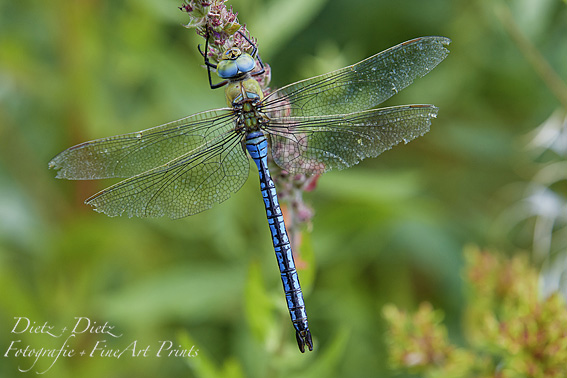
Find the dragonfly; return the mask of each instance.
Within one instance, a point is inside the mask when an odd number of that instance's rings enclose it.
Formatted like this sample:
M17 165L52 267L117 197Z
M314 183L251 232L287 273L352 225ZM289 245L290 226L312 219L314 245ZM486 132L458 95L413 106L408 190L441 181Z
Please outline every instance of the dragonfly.
M286 172L318 175L330 170L347 168L368 157L374 157L402 142L406 143L428 132L433 118L437 116L438 108L432 105L406 105L374 108L435 68L450 53L446 47L451 41L446 37L432 36L416 38L397 45L350 66L288 85L265 95L254 77L265 70L256 46L246 38L253 48L250 54L235 46L225 51L217 64L211 62L203 51L211 88L224 87L228 107L196 113L185 118L141 131L89 141L66 149L51 160L48 166L58 171L56 178L75 180L119 178L123 180L91 196L85 203L110 216L162 217L180 218L196 214L224 201L241 188L249 175L251 157L257 168L265 210L291 319L300 351L313 350L313 341L308 322L304 299L276 189L268 168L268 156ZM222 82L212 84L211 70L215 70Z

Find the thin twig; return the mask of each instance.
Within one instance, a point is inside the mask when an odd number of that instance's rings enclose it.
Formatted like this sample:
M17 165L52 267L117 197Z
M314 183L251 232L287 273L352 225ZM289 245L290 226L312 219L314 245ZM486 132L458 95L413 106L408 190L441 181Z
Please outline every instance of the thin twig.
M508 6L503 4L499 4L495 6L495 13L505 28L526 59L532 66L535 71L549 89L567 112L567 85L538 50L521 31L514 19Z

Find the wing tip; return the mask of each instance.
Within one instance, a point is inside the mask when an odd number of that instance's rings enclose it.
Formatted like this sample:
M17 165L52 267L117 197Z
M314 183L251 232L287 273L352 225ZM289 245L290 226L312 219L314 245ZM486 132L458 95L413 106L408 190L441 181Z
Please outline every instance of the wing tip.
M56 175L55 177L59 179L66 179L66 171L63 166L64 165L61 165L58 158L61 154L59 154L56 156L48 162L48 169L52 169L56 171Z
M452 43L452 40L450 38L442 36L436 36L433 38L435 38L440 41L443 45L448 45Z

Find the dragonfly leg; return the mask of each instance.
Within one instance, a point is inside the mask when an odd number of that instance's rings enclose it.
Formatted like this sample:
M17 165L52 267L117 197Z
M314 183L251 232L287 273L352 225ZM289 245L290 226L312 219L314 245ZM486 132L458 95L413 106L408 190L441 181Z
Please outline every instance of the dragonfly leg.
M255 58L258 50L256 45L243 33L239 30L238 32L253 48L253 50L250 55Z
M205 61L205 65L214 69L217 69L217 65L210 62L207 56L206 56L204 51L201 51L201 44L198 44L198 50L200 54L204 57Z
M224 80L219 83L215 84L213 84L211 74L211 68L216 69L217 69L217 65L210 62L207 54L208 54L209 49L208 51L209 34L208 29L207 29L205 37L206 41L205 42L205 47L204 51L201 51L200 43L197 47L200 53L204 58L204 62L207 67L208 76L209 84L211 89L216 89L226 85L228 82L228 80Z
M263 63L259 55L257 57L260 64L261 70L253 73L252 72L251 76L257 76L261 75L265 73L265 68Z
M253 51L250 55L255 58L257 58L261 68L261 70L253 73L252 72L251 76L257 76L261 75L265 73L265 68L260 56L259 55L257 46L243 33L239 31L237 32L253 47Z

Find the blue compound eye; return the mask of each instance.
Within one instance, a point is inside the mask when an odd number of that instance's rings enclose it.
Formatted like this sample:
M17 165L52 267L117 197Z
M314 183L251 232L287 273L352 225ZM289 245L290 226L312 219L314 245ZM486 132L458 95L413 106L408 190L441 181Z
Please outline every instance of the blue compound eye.
M218 63L217 68L217 72L219 76L220 77L224 79L229 79L235 77L238 73L238 66L236 60L222 60Z
M243 73L245 73L249 72L253 70L256 64L254 58L250 55L246 53L244 53L236 59L237 67L238 65L238 70Z

